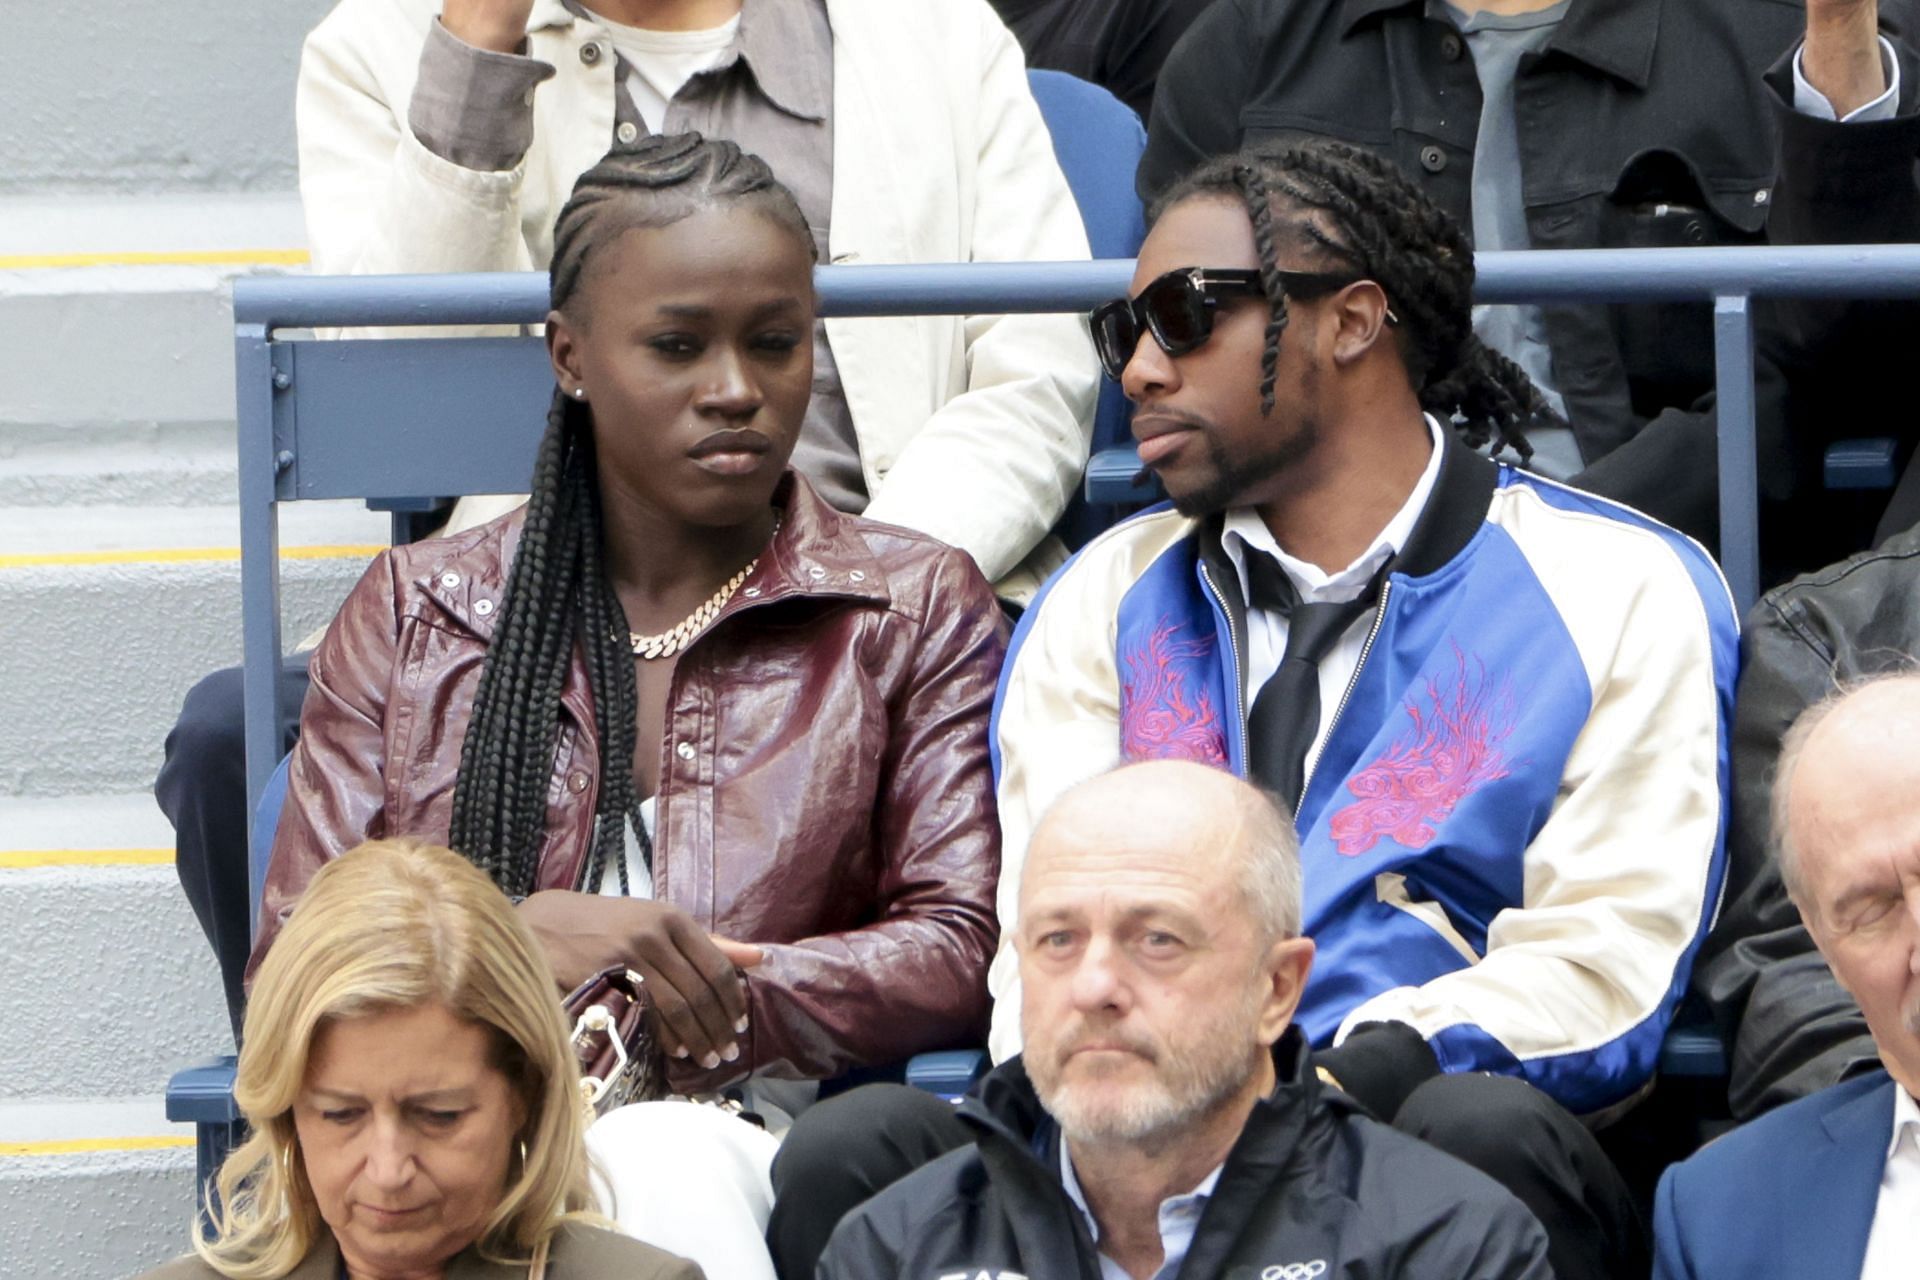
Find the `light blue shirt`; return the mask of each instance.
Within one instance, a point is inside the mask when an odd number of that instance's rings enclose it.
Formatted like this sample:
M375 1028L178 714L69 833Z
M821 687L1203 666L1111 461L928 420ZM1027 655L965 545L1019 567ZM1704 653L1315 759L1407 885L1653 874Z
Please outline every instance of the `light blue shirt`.
M1160 1204L1157 1216L1163 1251L1163 1262L1151 1280L1170 1280L1178 1274L1191 1245L1198 1222L1221 1174L1223 1165L1215 1168L1189 1193L1168 1198ZM1100 1230L1076 1177L1066 1142L1060 1141L1060 1160L1062 1183L1069 1197L1082 1214L1097 1249L1100 1241ZM1129 1274L1113 1259L1100 1251L1098 1258L1102 1280L1131 1280Z
M1890 42L1883 36L1879 38L1887 88L1879 97L1849 113L1841 122L1877 122L1894 118L1898 109L1900 89L1900 67ZM1833 121L1840 119L1830 101L1809 83L1803 72L1804 44L1795 54L1793 62L1794 110L1818 119Z

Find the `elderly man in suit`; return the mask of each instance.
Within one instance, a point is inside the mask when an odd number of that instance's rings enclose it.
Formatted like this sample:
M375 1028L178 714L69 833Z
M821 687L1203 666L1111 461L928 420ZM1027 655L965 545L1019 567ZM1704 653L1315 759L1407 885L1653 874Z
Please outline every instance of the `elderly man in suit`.
M1656 1280L1763 1280L1813 1276L1885 1280L1912 1276L1920 1249L1920 947L1920 672L1875 678L1820 702L1801 715L1783 742L1774 795L1779 862L1787 887L1835 977L1859 1002L1885 1070L1841 1084L1772 1112L1670 1170L1661 1182L1656 1203Z

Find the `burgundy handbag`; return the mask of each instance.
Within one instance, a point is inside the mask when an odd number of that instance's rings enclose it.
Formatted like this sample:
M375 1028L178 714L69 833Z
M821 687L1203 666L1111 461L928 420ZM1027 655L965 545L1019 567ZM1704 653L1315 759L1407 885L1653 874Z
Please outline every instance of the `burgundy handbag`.
M665 1074L659 1048L647 1025L644 980L640 974L623 966L612 966L590 977L564 998L563 1005L571 1024L570 1041L580 1064L582 1100L598 1115L632 1102L654 1099L666 1094Z

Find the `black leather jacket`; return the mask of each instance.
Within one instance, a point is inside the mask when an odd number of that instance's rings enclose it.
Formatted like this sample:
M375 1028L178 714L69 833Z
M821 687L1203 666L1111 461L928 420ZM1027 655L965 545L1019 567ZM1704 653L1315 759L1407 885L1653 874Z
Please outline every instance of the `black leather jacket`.
M1743 1119L1880 1064L1858 1004L1837 985L1787 896L1770 848L1770 791L1781 738L1798 715L1844 680L1906 667L1920 650L1920 530L1909 530L1880 547L1778 587L1764 596L1747 619L1733 733L1733 787L1725 909L1694 976L1695 989L1708 1000L1732 1047L1730 1100L1734 1114Z

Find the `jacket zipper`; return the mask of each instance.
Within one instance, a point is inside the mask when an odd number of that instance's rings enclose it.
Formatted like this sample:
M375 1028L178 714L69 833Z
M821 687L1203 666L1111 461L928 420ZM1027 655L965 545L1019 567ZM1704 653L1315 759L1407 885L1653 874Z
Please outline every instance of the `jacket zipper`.
M1321 740L1323 750L1315 755L1313 766L1305 774L1300 795L1303 804L1326 745L1330 740L1356 686L1383 622L1391 591L1391 578L1383 582L1379 601L1373 622L1354 670Z
M1226 620L1230 654L1233 659L1233 679L1238 715L1238 722L1242 732L1243 758L1245 753L1245 733L1249 714L1245 689L1244 671L1245 667L1241 657L1240 641L1232 613L1213 576L1210 566L1203 563L1200 567L1202 579L1214 597L1222 615Z

